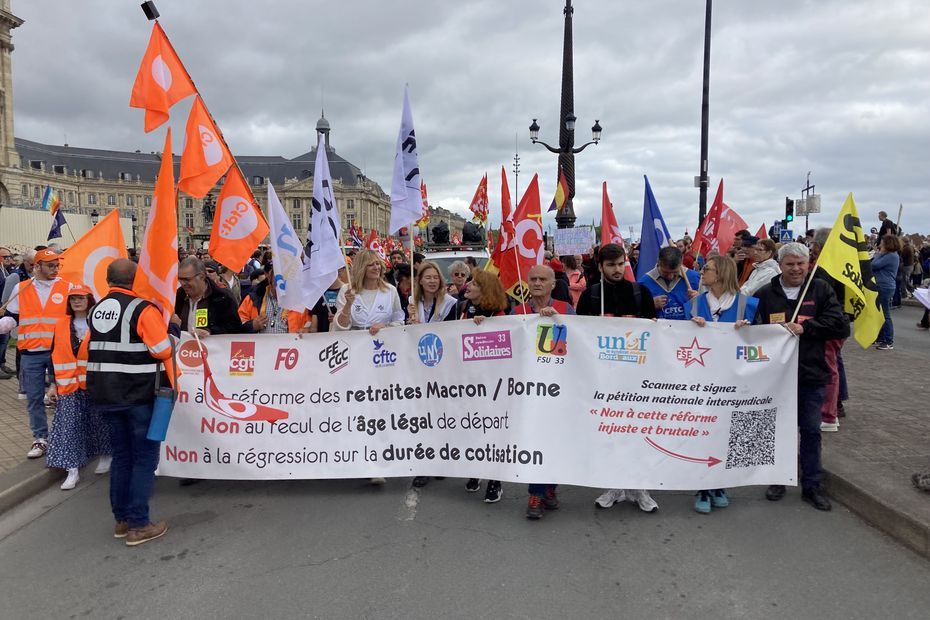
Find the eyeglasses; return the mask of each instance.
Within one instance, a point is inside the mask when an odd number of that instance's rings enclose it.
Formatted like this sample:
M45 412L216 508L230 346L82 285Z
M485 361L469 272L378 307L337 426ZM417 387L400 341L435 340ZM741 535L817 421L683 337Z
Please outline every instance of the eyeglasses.
M194 276L188 277L178 277L178 281L181 283L187 283L192 281L202 274L195 274Z
M455 277L467 277L467 274L465 273L459 272L457 273L453 273L452 276Z

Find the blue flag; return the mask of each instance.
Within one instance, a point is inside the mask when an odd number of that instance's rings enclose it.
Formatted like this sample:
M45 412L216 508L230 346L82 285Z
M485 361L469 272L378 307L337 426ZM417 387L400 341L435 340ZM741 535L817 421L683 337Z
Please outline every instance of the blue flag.
M656 266L660 248L670 245L670 235L660 211L647 177L644 174L645 184L644 209L641 229L640 254L636 272L637 281Z
M55 238L61 238L62 236L60 231L62 226L66 225L66 222L62 208L58 208L54 213L53 220L47 239L48 240Z

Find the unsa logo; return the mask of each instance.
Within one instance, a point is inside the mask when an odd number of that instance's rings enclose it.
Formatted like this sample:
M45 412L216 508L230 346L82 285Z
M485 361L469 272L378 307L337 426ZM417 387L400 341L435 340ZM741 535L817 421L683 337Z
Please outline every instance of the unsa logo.
M117 299L106 299L94 306L91 316L92 325L98 331L102 333L110 332L119 322L121 314L121 307Z

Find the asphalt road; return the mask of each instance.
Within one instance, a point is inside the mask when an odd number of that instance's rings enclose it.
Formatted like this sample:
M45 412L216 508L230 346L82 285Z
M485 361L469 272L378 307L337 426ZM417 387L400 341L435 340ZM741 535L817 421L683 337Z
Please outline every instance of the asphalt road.
M871 528L840 507L823 514L802 503L795 488L780 504L766 502L759 487L735 490L731 506L706 516L693 512L691 494L658 492L659 513L643 514L630 503L599 511L592 505L598 490L572 487L562 490L563 508L534 523L524 519L525 485L504 484L505 498L497 505L484 504L478 494L465 494L461 479L435 480L419 492L409 490L410 479L395 479L379 489L361 481L205 482L181 489L173 479L159 480L153 506L156 518L168 518L171 528L164 538L133 549L112 538L105 477L83 481L75 492L48 491L0 519L0 617L5 618L526 618L603 617L680 618L704 616L727 618L926 618L930 609L930 563Z

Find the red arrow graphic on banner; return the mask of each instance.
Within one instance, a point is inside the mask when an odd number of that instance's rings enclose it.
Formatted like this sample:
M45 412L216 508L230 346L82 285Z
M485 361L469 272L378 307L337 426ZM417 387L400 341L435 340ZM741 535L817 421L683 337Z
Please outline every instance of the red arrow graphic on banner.
M703 458L692 457L678 454L660 446L648 437L644 440L656 449L672 457L687 461L698 463L705 463L707 467L711 467L723 461L712 456L710 456Z

